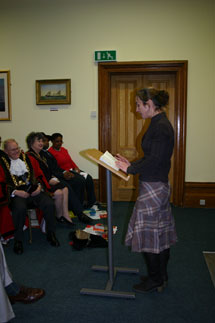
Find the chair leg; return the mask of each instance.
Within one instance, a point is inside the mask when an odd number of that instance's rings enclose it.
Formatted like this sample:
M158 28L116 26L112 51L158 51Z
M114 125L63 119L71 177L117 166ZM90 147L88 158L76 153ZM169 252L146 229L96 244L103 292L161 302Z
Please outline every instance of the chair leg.
M29 243L32 244L32 233L31 218L31 209L28 209L27 212L28 219L29 225Z

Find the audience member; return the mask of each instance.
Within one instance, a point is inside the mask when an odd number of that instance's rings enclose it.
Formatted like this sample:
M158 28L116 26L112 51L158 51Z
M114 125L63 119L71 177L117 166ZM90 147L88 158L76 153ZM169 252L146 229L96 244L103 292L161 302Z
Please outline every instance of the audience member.
M26 137L27 145L29 149L27 153L31 161L34 160L39 166L46 180L43 183L43 188L53 194L56 210L56 216L60 221L63 217L68 223L73 224L69 214L68 207L68 189L64 183L60 182L58 178L53 175L46 161L40 153L43 148L43 137L42 133L38 132L32 132Z
M18 254L23 254L23 246L22 242L23 236L23 228L25 221L28 206L34 206L42 210L44 218L46 222L46 227L47 239L52 246L58 247L59 243L55 235L55 220L54 215L55 209L53 201L50 196L41 190L41 186L38 180L43 175L38 165L32 159L32 163L27 155L20 151L20 149L15 139L9 139L4 142L4 152L6 153L6 157L2 156L0 159L0 182L7 185L8 199L8 203L12 213L12 216L15 229L14 238L14 252ZM33 169L35 169L37 174L35 179ZM3 190L0 194L3 195Z
M74 173L74 177L70 180L75 182L79 181L83 183L86 190L87 196L87 200L86 207L89 208L93 207L96 203L96 197L94 187L94 183L92 177L79 169L79 168L76 164L72 159L68 152L68 150L63 147L62 146L63 142L63 138L62 134L58 133L55 133L51 135L52 147L49 148L49 151L56 159L59 167L66 171ZM84 203L84 191L81 197L81 203Z
M4 151L1 149L0 150L0 157L1 157L6 155ZM2 143L2 138L0 136L0 148Z
M6 261L2 245L0 240L0 301L0 323L4 323L8 322L15 317L11 304L13 304L17 302L21 302L27 304L32 303L38 300L44 296L46 292L42 289L36 288L31 288L17 285L16 282L13 281L11 273L9 271Z
M44 133L42 133L44 137L43 142L43 148L40 153L41 157L47 162L48 166L51 171L51 173L67 186L69 191L69 210L72 210L75 215L77 215L78 219L82 222L87 224L91 223L91 219L86 215L83 213L84 209L84 208L80 201L83 194L85 188L85 184L81 181L75 180L71 180L74 176L74 174L70 172L66 171L65 171L59 167L55 158L48 150L49 146L49 141L51 136L47 135Z

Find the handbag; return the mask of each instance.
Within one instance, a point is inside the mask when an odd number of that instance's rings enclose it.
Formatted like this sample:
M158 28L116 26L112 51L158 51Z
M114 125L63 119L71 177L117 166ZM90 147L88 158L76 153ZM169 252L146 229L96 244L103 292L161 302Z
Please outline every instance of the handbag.
M74 249L79 250L81 250L87 247L90 248L104 248L108 247L108 243L103 237L96 235L91 234L79 229L69 233L69 238Z

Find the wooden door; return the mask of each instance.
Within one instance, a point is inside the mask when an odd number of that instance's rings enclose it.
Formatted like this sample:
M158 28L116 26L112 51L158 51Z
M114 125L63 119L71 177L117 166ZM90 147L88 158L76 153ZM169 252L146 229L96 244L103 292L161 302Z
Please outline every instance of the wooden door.
M173 126L174 126L174 118L175 86L175 74L154 74L138 74L112 75L111 78L111 152L114 154L119 153L124 156L130 161L141 158L143 154L141 147L141 140L144 133L147 129L150 123L150 120L143 120L140 115L136 113L135 98L135 94L138 89L151 86L155 88L168 91L170 97L168 106L166 111L167 115ZM130 180L126 182L115 176L112 177L112 197L113 201L135 201L138 194L138 175L131 176ZM174 157L173 155L172 166L169 177L171 186L174 187L173 178Z
M186 141L186 112L187 90L187 74L188 62L183 60L184 61L170 61L124 62L118 62L98 63L98 82L99 116L99 150L103 152L107 151L112 151L112 119L111 114L112 110L111 105L111 88L112 78L115 76L131 75L133 77L143 75L150 75L151 79L150 84L154 85L159 75L159 79L163 74L165 80L167 75L173 76L174 90L172 98L175 98L174 105L174 120L173 124L175 131L174 165L173 170L174 183L173 192L173 204L176 206L183 206L185 175L185 163ZM107 197L106 186L106 173L104 167L99 167L99 195L100 201L105 202ZM161 80L156 84L159 86L163 86ZM171 90L171 82L167 82L167 83Z

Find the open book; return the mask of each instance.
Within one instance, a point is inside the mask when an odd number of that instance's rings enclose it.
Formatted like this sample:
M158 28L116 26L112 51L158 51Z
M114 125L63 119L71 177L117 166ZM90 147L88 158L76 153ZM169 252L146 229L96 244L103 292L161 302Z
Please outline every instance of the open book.
M102 162L104 162L105 163L114 169L118 171L119 169L115 164L115 163L117 160L112 154L107 151L99 158Z

